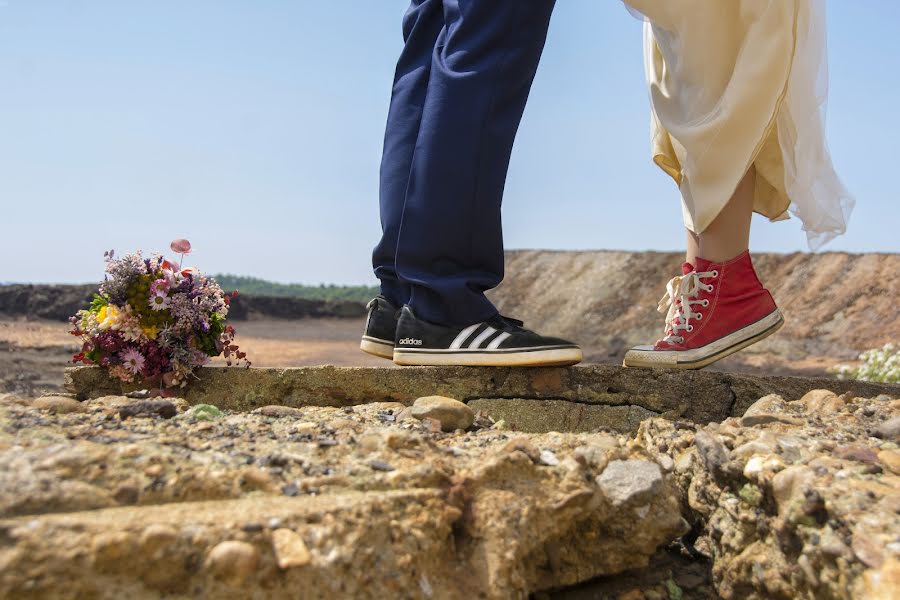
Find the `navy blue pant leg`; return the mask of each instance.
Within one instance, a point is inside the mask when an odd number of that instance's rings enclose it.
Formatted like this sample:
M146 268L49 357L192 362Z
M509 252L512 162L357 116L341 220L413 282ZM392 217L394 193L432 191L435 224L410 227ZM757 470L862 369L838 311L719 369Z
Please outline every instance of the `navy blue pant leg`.
M373 265L376 276L381 280L381 293L399 307L410 300L410 284L399 279L395 269L397 239L409 178L413 154L419 133L434 48L444 24L443 13L443 0L413 0L403 19L404 47L396 67L385 135L380 175L380 210L383 235L373 253Z
M512 146L542 52L555 0L443 0L443 26L433 49L430 72L398 228L394 273L398 281L410 286L409 304L421 319L453 325L467 325L494 316L497 311L483 293L502 281L504 260L501 221L501 203Z

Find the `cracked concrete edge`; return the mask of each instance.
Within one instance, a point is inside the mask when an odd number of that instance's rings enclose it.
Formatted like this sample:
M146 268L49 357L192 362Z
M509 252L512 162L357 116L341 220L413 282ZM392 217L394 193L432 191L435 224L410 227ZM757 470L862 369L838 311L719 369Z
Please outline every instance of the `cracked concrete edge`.
M510 429L532 433L561 432L592 432L601 429L610 429L623 433L635 431L643 420L654 417L659 417L660 413L635 405L623 405L615 406L581 403L559 399L484 398L471 400L467 404L475 411L490 416L496 421L503 420Z
M446 395L466 402L491 401L495 407L511 406L510 402L553 400L566 406L574 404L599 407L633 407L668 417L681 417L700 423L719 421L729 416L742 414L755 400L774 392L790 400L798 399L811 389L826 388L838 393L850 392L857 396L874 397L881 393L900 398L900 385L818 378L743 375L710 371L677 371L630 369L607 365L592 365L569 368L495 368L441 367L391 368L319 366L280 369L264 368L205 367L198 371L197 378L179 393L191 404L206 403L233 410L250 410L268 404L291 406L343 406L383 401L411 404L418 397L429 395ZM110 377L98 367L68 367L65 374L65 388L77 398L84 399L132 391L140 386L126 386Z

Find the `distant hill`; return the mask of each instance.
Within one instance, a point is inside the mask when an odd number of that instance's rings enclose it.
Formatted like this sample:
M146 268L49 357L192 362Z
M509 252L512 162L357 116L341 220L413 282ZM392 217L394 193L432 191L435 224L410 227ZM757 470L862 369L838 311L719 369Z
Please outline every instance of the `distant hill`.
M772 372L821 375L824 367L855 359L860 351L900 341L900 311L896 305L900 294L900 254L852 254L827 252L823 253L754 254L754 262L762 282L769 288L785 317L785 327L775 335L716 365L716 369L748 370L772 364ZM665 317L657 312L657 301L664 293L667 280L679 272L684 253L601 251L580 252L526 250L506 252L506 281L488 294L503 314L524 320L528 327L581 342L587 359L594 362L618 362L631 345L650 343L662 336Z
M253 277L224 274L211 275L227 293L236 289L241 294L246 294L255 296L284 297L298 298L312 300L361 302L366 303L379 293L377 286L352 286L328 284L321 284L317 286L298 284L288 284L273 282Z

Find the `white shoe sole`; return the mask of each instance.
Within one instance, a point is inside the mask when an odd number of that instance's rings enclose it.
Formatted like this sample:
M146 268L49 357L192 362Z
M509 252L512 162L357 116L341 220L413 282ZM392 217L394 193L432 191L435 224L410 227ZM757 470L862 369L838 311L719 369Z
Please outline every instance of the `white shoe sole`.
M393 355L394 362L399 365L410 366L480 366L505 367L571 366L583 361L583 354L580 348L565 348L506 351L499 350L491 351L463 350L433 350L395 349Z
M368 336L364 336L361 341L360 348L362 351L375 356L389 360L393 360L394 356L394 342Z
M776 308L772 313L756 322L700 348L682 351L666 351L654 350L652 346L639 346L628 351L623 359L623 366L666 369L700 369L741 350L775 333L784 323L783 315Z

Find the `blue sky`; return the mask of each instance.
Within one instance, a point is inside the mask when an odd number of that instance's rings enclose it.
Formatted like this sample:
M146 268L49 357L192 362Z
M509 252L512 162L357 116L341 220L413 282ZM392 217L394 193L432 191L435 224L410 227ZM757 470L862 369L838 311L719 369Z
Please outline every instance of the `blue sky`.
M280 281L370 283L370 250L378 239L377 174L393 66L401 45L400 22L407 0L0 0L0 251L3 255L0 281L87 282L102 279L102 251L167 250L169 239L186 236L196 247L190 263L205 271L248 274ZM641 25L615 0L559 0L545 53L513 155L504 203L505 242L508 248L676 250L684 244L676 188L649 162L647 101L642 72ZM893 161L897 132L900 2L829 0L831 81L828 130L835 165L858 202L848 234L830 243L825 250L897 252L900 204ZM796 221L774 224L757 220L751 246L758 251L806 250L805 237Z

